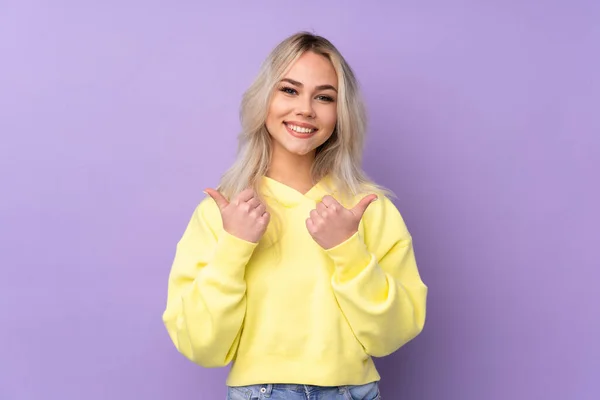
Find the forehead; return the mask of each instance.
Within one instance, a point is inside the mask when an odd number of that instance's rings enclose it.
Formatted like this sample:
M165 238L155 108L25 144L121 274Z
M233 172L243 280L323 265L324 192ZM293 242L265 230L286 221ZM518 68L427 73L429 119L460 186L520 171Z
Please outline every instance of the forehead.
M290 78L298 81L306 85L313 86L329 84L337 87L337 74L331 62L324 56L311 52L306 52L295 61L284 75L285 78Z

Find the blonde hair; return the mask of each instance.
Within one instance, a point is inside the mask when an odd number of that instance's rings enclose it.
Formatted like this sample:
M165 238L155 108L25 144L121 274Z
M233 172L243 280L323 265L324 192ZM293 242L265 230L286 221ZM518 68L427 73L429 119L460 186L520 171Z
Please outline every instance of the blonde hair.
M256 79L244 94L241 105L240 116L242 130L238 138L239 143L237 159L222 177L218 190L226 197L231 199L244 189L252 186L259 193L260 180L267 173L271 158L271 138L265 124L272 95L279 81L295 61L306 52L313 52L327 58L332 64L337 74L338 82L337 125L331 137L317 149L311 172L314 184L329 174L337 191L346 196L353 196L360 193L375 192L385 195L393 195L390 191L372 182L366 175L361 166L366 130L366 112L354 72L334 45L328 39L306 32L299 32L289 37L276 46L263 63Z

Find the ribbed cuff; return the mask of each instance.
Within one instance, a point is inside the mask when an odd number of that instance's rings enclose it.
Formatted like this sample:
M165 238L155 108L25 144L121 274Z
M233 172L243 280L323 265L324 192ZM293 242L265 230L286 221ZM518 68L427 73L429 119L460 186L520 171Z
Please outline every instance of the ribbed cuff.
M345 241L338 245L325 251L333 261L335 266L336 272L338 276L338 281L342 282L350 280L356 276L369 265L372 257L363 241L357 232Z
M249 242L234 236L223 230L219 236L217 245L212 263L219 268L220 272L235 278L243 277L246 266L252 255L255 248L257 247L258 243Z

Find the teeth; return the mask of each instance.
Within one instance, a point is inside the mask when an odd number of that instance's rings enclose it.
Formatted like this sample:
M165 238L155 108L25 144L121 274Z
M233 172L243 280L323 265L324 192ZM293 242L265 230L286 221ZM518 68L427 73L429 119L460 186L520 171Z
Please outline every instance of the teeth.
M310 133L314 131L314 129L306 128L288 124L287 126L292 130L299 133Z

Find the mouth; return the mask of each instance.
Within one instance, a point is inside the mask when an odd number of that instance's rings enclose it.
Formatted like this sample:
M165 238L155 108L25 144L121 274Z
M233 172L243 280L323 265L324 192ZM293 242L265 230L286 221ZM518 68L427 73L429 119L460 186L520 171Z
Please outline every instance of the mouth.
M284 122L283 124L285 125L288 132L293 136L300 138L306 138L311 137L319 129L309 124L292 122Z

